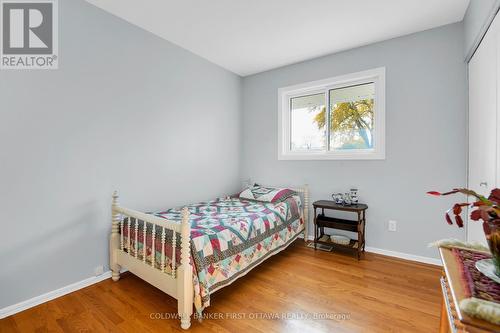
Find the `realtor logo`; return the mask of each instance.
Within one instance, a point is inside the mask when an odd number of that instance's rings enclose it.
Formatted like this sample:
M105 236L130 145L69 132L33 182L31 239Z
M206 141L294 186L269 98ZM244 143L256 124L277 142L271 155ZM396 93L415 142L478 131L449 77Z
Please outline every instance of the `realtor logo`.
M0 64L0 69L57 69L58 65L58 49L57 0L23 1L25 0L0 0L0 17L2 18L1 31L0 55L1 59Z

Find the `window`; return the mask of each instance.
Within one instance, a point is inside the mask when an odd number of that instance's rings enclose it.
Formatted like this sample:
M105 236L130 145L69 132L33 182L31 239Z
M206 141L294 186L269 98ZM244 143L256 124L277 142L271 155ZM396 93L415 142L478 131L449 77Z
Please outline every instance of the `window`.
M385 67L376 69L279 89L279 154L278 158L283 160L358 159L385 159Z

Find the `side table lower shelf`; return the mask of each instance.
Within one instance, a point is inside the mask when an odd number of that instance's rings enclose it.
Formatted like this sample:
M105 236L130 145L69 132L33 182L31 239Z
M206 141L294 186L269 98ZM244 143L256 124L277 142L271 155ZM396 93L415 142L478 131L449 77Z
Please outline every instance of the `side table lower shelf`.
M360 252L364 252L364 248L363 248L358 251L359 242L355 239L351 239L349 244L340 244L332 242L330 239L326 240L321 240L322 236L320 236L316 239L315 243L317 244L321 244L333 247L335 249L354 251L359 254L358 255L358 260L360 257Z

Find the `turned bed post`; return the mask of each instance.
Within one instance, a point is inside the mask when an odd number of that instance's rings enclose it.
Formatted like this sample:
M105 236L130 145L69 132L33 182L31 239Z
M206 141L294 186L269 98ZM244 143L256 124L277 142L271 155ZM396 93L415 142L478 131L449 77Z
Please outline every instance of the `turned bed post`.
M115 190L112 197L112 225L109 245L110 259L110 268L112 272L112 281L118 281L120 277L120 267L117 263L116 253L120 247L120 236L119 231L121 219L120 214L116 212L116 207L118 207L118 194Z
M191 258L190 241L190 234L191 228L189 218L189 212L187 208L182 208L181 235L181 242L180 265L177 271L176 277L177 279L178 305L178 310L181 320L181 327L184 329L188 329L191 325L190 321L193 308L193 293L192 270L190 263ZM177 260L174 257L173 260Z
M309 195L309 188L308 184L304 184L304 207L303 211L304 215L304 240L307 245L308 239L309 219L309 200L310 202Z

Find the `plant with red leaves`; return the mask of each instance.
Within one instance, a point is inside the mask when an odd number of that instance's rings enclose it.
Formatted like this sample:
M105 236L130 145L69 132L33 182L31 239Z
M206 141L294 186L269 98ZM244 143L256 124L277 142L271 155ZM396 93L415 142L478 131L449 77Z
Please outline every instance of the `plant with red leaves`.
M487 223L492 220L498 219L500 216L500 189L497 188L492 190L488 198L478 194L474 191L464 188L459 188L448 192L442 193L435 191L429 191L428 194L436 196L446 196L451 194L460 193L464 194L468 196L472 196L476 198L476 201L472 203L456 203L453 207L446 211L445 218L448 224L452 225L453 223L449 212L453 212L456 223L458 227L463 227L463 220L461 216L462 211L462 207L469 206L474 209L471 213L471 219L475 221L482 220L486 223L482 224L487 229Z
M461 188L463 189L455 189L449 192L441 193L434 191L427 192L429 194L439 196L449 195L456 193L461 193L466 195L475 197L477 199L472 203L458 203L446 212L445 216L447 223L452 224L449 212L453 211L456 223L459 227L463 227L463 221L461 217L462 207L471 205L471 219L475 221L483 220L482 227L491 252L495 271L495 274L500 278L500 189L497 188L492 190L488 198L478 194L472 190Z

